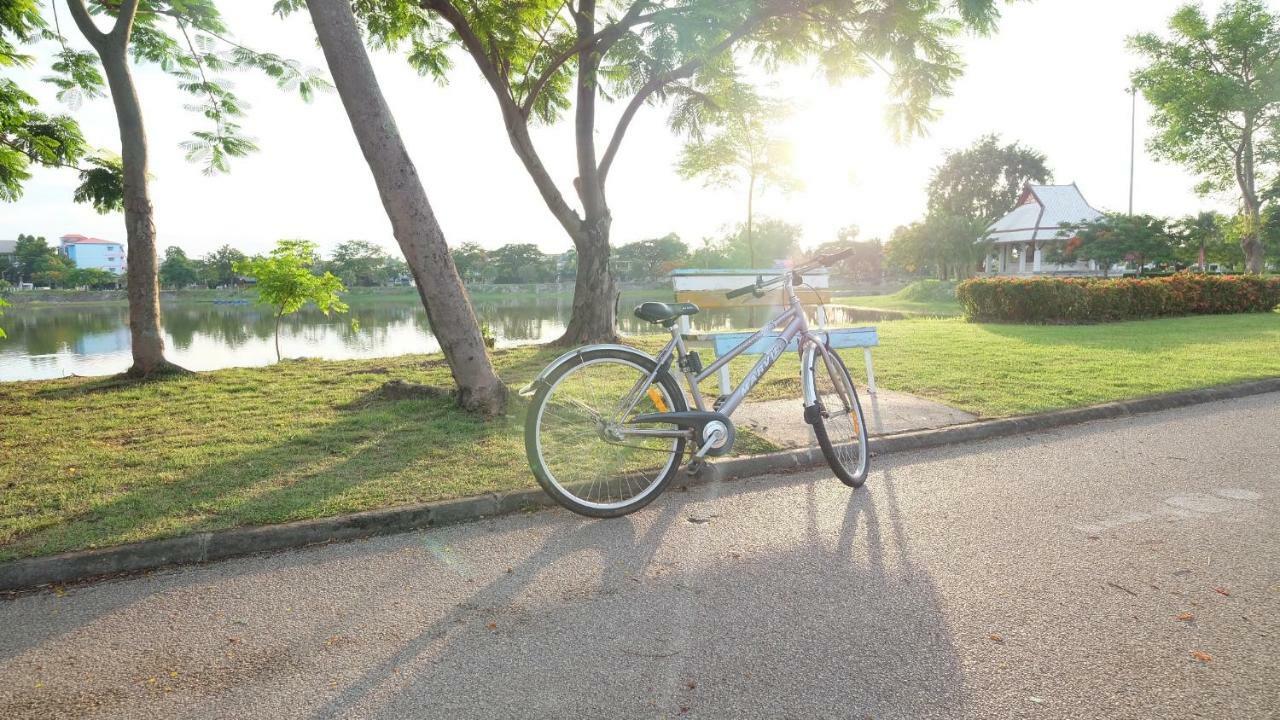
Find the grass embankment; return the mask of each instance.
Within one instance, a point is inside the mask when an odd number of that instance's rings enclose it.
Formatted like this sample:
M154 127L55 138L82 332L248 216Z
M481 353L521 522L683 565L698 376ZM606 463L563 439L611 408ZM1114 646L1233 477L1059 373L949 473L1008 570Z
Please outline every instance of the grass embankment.
M441 399L387 399L379 390L388 379L447 385L450 373L440 356L407 356L359 361L294 361L268 368L228 369L133 386L81 378L0 385L0 560L252 524L270 523L531 486L522 441L523 401L514 399L510 416L488 424L463 415ZM969 324L955 319L923 319L880 324L882 346L874 352L880 386L929 396L985 416L1025 413L1263 377L1280 375L1280 313L1264 315L1197 317L1095 326L1017 326ZM557 352L539 348L516 348L494 354L502 377L515 388L529 380ZM798 397L797 360L788 354L757 388L756 398ZM770 448L749 438L737 451L760 452ZM848 355L849 367L861 376L861 352ZM636 343L655 350L662 338L645 336ZM740 378L752 358L735 360L734 375Z
M956 282L930 280L919 280L894 293L885 295L855 296L838 297L833 299L834 303L850 306L897 311L932 316L957 316L962 314L962 309L956 299Z

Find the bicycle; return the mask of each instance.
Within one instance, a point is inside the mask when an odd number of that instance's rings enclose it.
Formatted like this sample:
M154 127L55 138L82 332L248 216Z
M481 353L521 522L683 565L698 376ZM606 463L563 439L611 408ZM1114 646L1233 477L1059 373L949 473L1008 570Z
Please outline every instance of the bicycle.
M636 317L666 327L672 338L655 357L629 346L613 344L589 345L567 352L548 365L520 394L533 399L526 418L525 443L529 465L542 488L562 506L582 515L599 518L617 517L642 509L665 489L677 472L687 445L691 452L686 471L696 474L707 458L729 453L737 436L730 416L794 340L800 357L804 413L835 476L854 489L865 483L869 464L866 425L851 375L827 338L810 330L804 309L795 291L806 273L835 263L850 255L850 251L822 255L811 262L725 293L729 300L749 293L761 298L769 288L782 284L788 307L751 336L704 368L698 353L687 348L678 319L700 312L693 303L644 302L635 308ZM754 344L768 336L774 340L738 386L709 406L698 385ZM674 359L697 409L692 410L670 367Z

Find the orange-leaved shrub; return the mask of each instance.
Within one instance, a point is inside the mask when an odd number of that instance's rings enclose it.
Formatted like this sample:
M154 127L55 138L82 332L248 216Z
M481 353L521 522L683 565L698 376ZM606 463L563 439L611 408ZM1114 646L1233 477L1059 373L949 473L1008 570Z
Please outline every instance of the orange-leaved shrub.
M1093 323L1181 315L1268 312L1280 305L1280 276L1179 274L1164 277L1107 279L1097 278L974 278L961 283L957 289L957 297L968 319L978 321L1033 323Z

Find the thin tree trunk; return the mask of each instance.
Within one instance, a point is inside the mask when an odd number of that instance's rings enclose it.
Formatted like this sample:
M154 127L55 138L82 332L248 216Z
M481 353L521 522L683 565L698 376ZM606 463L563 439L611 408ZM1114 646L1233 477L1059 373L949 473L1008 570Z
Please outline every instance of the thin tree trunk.
M395 236L415 280L432 329L440 343L458 389L458 402L463 408L491 416L504 411L508 391L493 371L476 319L440 227L381 90L359 32L349 0L308 0L309 10L338 93L342 101L359 144L373 176Z
M123 201L126 229L129 320L133 364L125 374L135 378L182 370L165 360L157 271L156 232L147 176L148 168L148 151L141 109L129 67L128 44L137 2L125 2L111 33L102 33L93 23L80 0L72 0L69 5L76 24L97 52L101 60L113 103L120 135L123 172Z
M586 47L579 53L575 109L575 137L578 177L574 184L583 205L584 217L581 231L571 234L579 257L571 318L564 334L555 343L562 345L573 345L616 340L616 313L618 298L616 279L609 268L611 216L608 208L595 148L595 113L597 94L596 80L600 56L593 47ZM578 39L590 38L595 32L595 0L581 0L574 16Z
M283 310L279 310L275 318L275 334L274 332L275 349L277 356L277 363L281 363L280 338L280 327Z
M749 255L749 267L753 269L756 267L753 236L753 212L754 190L756 178L753 172L749 179L746 232L746 237Z
M1241 190L1246 220L1246 227L1240 242L1245 259L1246 269L1249 273L1262 273L1264 264L1264 249L1259 238L1260 220L1260 202L1257 198L1253 143L1254 119L1246 116L1241 151L1237 156L1236 177Z

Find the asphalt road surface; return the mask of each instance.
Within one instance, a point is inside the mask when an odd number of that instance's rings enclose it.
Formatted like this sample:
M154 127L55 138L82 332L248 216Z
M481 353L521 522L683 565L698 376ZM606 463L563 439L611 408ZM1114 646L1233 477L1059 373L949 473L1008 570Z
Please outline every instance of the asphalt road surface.
M991 442L878 458L865 490L854 492L819 471L675 489L636 516L593 522L558 510L372 540L193 567L0 601L0 718L89 717L170 718L644 718L1280 718L1280 396L1274 394Z

